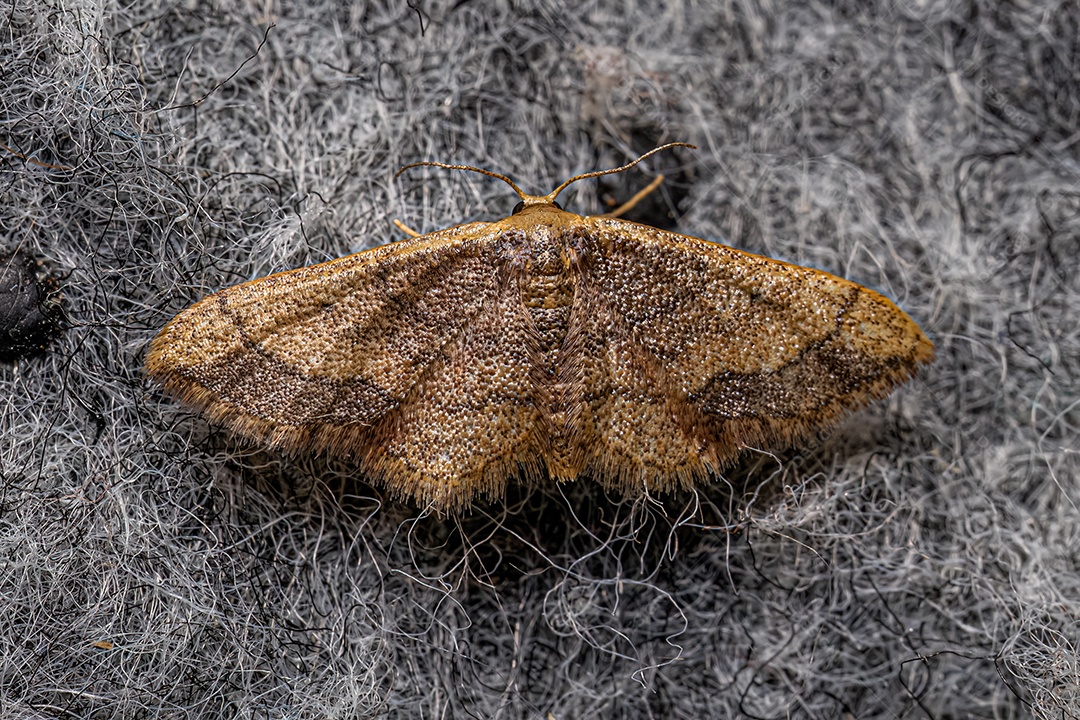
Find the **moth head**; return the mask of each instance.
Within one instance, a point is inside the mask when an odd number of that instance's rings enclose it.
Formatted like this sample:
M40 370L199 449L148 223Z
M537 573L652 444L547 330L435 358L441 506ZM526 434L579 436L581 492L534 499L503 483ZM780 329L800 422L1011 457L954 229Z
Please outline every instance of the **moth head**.
M555 201L550 201L545 197L527 196L527 200L535 200L539 202L528 203L524 198L516 204L512 210L511 214L514 215L518 214L528 206L535 205L549 205L559 210L563 209L561 205Z

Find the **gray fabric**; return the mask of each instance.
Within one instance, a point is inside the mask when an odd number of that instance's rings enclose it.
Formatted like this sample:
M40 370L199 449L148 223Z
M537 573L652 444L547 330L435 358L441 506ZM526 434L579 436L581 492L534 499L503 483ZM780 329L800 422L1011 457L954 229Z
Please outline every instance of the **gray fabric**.
M61 279L68 327L45 353L0 366L0 708L5 717L612 717L1055 717L1080 714L1077 427L1080 419L1078 78L1080 17L1071 3L852 3L844 5L757 2L585 3L403 3L15 0L0 9L0 254L22 248ZM559 198L575 212L602 212L597 187L620 203L663 167L670 178L651 198L654 224L678 209L678 231L836 273L884 293L920 322L938 346L938 362L886 400L856 414L820 441L786 453L751 452L737 469L700 491L623 504L590 483L513 488L508 499L444 520L351 479L349 463L279 455L239 443L146 384L140 365L149 339L174 314L210 291L274 271L321 261L403 237L392 218L423 232L508 214L517 200L500 181L424 167L393 178L400 165L426 159L481 165L509 175L528 192L544 193L574 173L613 166L670 139L697 143L615 178L579 182Z

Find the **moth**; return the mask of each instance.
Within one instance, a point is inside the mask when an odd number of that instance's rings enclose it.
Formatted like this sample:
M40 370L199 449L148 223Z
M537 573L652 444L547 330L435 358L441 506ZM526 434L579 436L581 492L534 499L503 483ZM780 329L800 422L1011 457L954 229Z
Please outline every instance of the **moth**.
M509 479L567 481L586 477L627 494L664 492L705 482L733 463L747 447L791 445L835 424L843 415L887 394L934 358L934 345L911 318L879 293L833 275L609 216L581 216L562 209L555 199L572 182L628 169L668 144L620 168L575 176L545 196L528 195L504 175L465 166L417 163L479 172L505 181L521 199L510 216L496 222L470 222L315 265L270 275L213 293L174 317L150 343L145 371L175 397L248 441L291 453L316 452L350 457L364 478L441 511L464 509L481 497L499 498Z

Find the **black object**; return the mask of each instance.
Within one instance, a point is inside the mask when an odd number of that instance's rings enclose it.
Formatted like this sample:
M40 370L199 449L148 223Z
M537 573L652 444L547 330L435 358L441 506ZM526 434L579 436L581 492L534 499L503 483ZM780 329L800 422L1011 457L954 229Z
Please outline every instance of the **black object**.
M666 176L663 184L651 193L640 200L636 206L622 215L624 219L667 230L676 230L681 212L680 207L687 197L696 179L692 169L679 154L667 152L653 156L649 161L649 171L641 169L603 177L596 185L598 198L605 212L612 211L646 187L658 173ZM628 149L630 155L641 154L662 144L666 133L647 125L632 130ZM617 153L600 151L593 164L597 167L607 167L622 164L624 156Z
M62 313L58 280L48 274L42 263L23 251L0 253L0 362L9 362L44 350L61 329Z

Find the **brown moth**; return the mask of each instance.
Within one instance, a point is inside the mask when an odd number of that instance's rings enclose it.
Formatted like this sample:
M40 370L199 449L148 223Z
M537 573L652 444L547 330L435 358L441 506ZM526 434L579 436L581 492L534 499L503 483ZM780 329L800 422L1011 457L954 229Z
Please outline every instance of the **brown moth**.
M210 295L173 318L151 342L145 370L174 396L245 439L289 452L317 451L351 457L365 477L438 510L466 508L479 496L499 497L510 477L567 481L586 476L628 494L690 487L729 466L747 446L790 445L834 424L842 415L889 393L935 356L933 344L909 316L873 290L829 274L608 216L584 217L562 210L554 199L575 180L628 169L651 153L621 168L576 176L545 196L530 196L503 175L477 170L507 182L522 199L511 216L499 221L466 223L327 262L256 279Z

